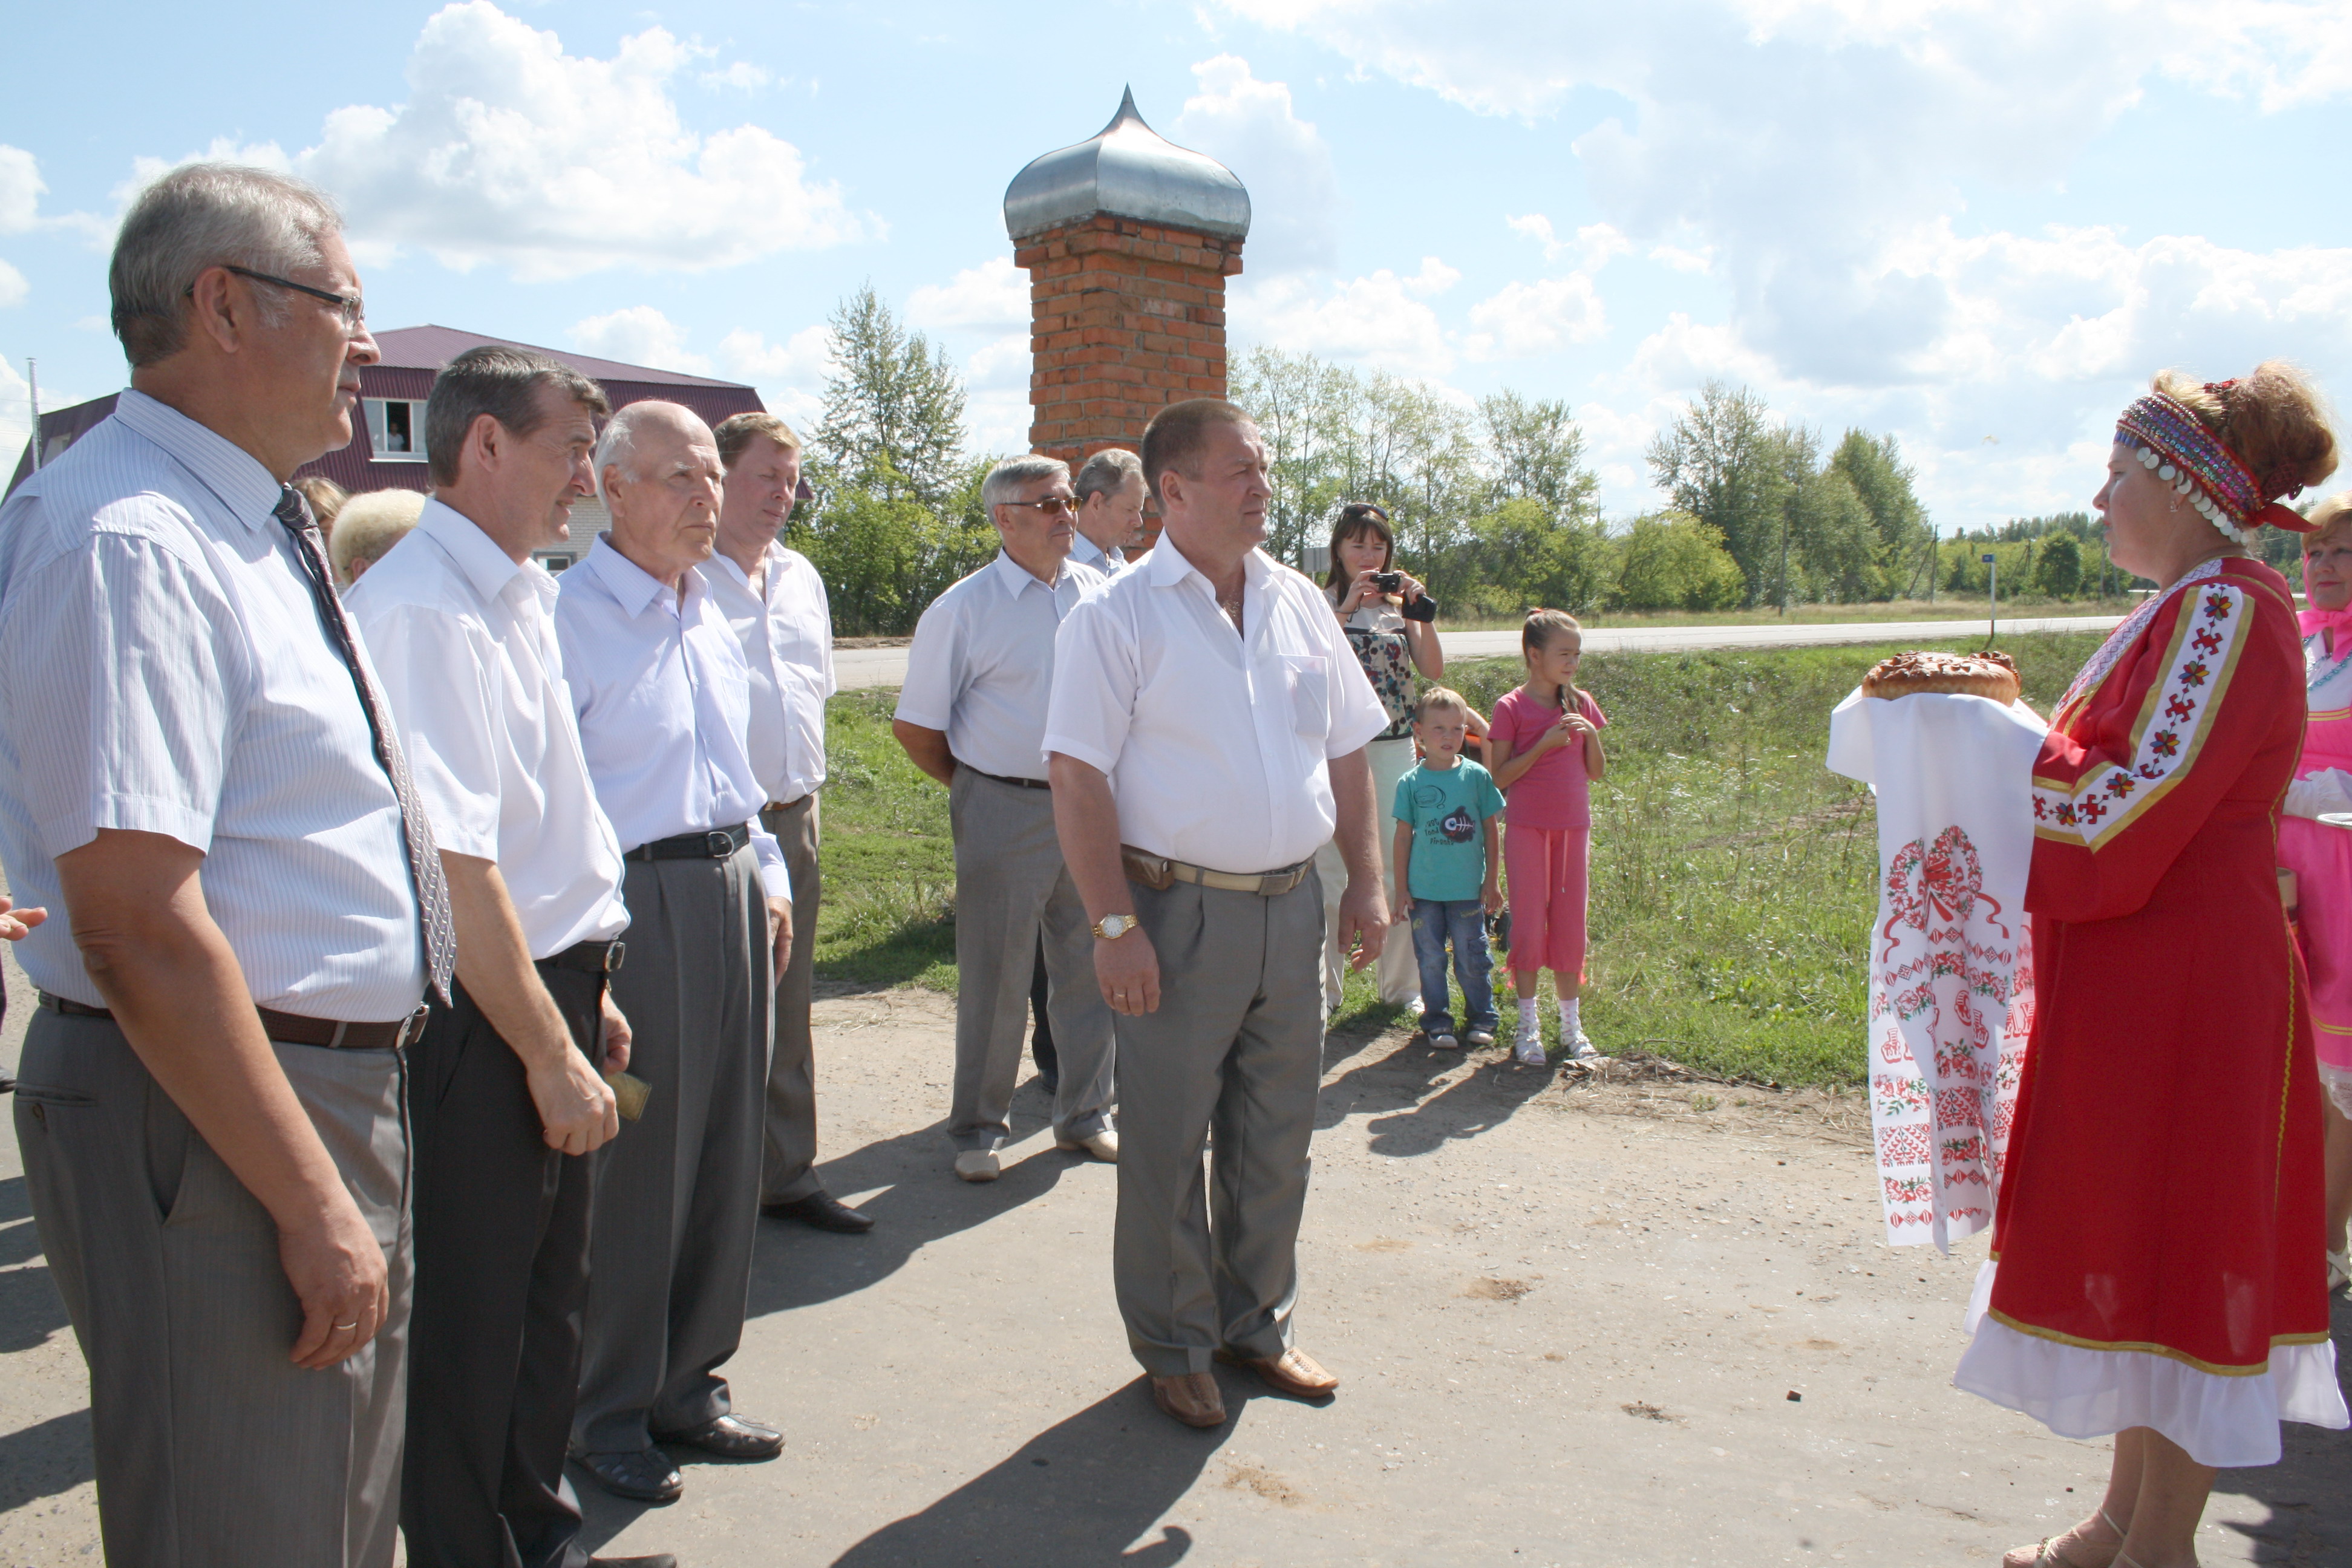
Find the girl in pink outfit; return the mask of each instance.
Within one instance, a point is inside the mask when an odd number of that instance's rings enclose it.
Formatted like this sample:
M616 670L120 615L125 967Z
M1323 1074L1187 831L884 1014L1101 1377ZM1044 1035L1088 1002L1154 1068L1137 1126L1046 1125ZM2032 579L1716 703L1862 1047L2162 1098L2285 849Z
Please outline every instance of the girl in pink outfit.
M1547 1060L1539 1035L1537 1001L1539 970L1550 968L1559 1007L1561 1043L1575 1058L1587 1060L1600 1054L1580 1028L1579 998L1584 980L1591 783L1605 774L1605 758L1599 731L1608 721L1596 702L1573 684L1580 655L1580 625L1563 611L1538 609L1529 615L1521 636L1528 679L1497 702L1489 724L1488 765L1495 780L1507 793L1504 858L1512 924L1509 961L1518 1003L1518 1037L1514 1059L1533 1066Z
M2334 1289L2352 1275L2347 1254L2347 1220L2352 1220L2352 828L2316 820L2323 814L2352 813L2352 491L2329 498L2311 511L2312 531L2303 536L2307 608L2299 616L2305 640L2308 717L2297 777L2288 787L2277 832L2280 863L2296 874L2299 925L2311 990L2309 1005L2323 1096L2329 1285Z

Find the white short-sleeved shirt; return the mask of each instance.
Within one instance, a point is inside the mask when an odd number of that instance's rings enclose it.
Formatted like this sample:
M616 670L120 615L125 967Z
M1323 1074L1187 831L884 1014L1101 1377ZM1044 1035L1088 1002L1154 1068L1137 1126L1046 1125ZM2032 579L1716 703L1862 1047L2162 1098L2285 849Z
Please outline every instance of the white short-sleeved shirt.
M1123 550L1116 547L1107 551L1097 546L1081 531L1074 527L1070 555L1072 561L1087 565L1107 576L1115 575L1129 563Z
M911 724L945 732L952 755L971 768L1004 777L1044 780L1043 742L1054 673L1057 629L1081 599L1107 580L1090 568L1065 560L1051 587L1002 552L991 563L950 586L922 614L913 640L896 718Z
M837 691L828 599L821 576L805 556L779 543L767 547L761 593L755 593L740 565L721 553L698 569L743 651L751 685L747 749L756 775L772 804L791 804L820 788L825 779L824 704Z
M1045 749L1087 763L1110 777L1123 841L1147 852L1219 870L1248 875L1297 864L1332 837L1338 821L1326 762L1359 750L1386 727L1387 717L1318 586L1258 550L1246 558L1243 633L1217 606L1213 585L1164 536L1150 554L1076 605L1059 631Z
M258 1005L345 1022L393 1022L416 1008L427 978L399 806L349 669L328 636L290 537L272 513L282 488L255 458L218 434L139 392L124 392L110 416L19 487L0 515L0 853L17 903L49 907L54 917L15 948L37 986L89 1005L102 1004L73 942L54 859L111 828L163 834L203 851L202 892Z
M680 835L747 825L770 897L790 897L789 879L778 843L757 821L765 798L746 753L751 686L740 647L700 576L691 569L683 574L685 595L654 579L599 535L588 554L560 577L554 616L561 655L587 763L600 802L625 851Z
M536 563L519 564L467 518L437 500L428 500L415 528L354 584L344 601L365 639L441 849L496 862L534 959L550 957L583 941L613 939L629 923L622 895L621 846L595 799L551 619L557 589L553 577Z

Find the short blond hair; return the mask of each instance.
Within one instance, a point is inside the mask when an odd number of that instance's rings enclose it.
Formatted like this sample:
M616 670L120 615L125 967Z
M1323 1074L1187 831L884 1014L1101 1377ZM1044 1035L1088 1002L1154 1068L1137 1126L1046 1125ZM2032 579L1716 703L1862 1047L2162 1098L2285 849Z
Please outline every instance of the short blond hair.
M355 493L340 510L328 549L337 586L348 588L354 580L354 563L365 568L377 563L415 527L426 498L422 492L398 489Z
M1469 703L1459 692L1439 685L1423 692L1414 707L1413 722L1422 723L1436 711L1457 712L1466 717L1471 710Z
M2312 528L2302 536L2302 548L2306 554L2326 536L2342 532L2352 526L2352 490L2341 491L2320 501L2307 516Z
M765 412L747 412L725 418L714 430L721 468L731 470L755 438L765 438L788 453L800 453L803 442L782 417Z

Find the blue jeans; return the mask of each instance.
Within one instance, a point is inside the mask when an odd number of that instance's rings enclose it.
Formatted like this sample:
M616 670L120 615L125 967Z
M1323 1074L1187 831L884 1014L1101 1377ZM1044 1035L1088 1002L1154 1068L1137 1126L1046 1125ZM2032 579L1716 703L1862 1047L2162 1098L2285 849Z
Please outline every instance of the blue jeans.
M1454 1034L1454 1023L1447 1006L1446 946L1453 945L1454 972L1464 994L1467 1028L1493 1030L1497 1023L1491 982L1491 960L1486 932L1483 905L1479 900L1433 900L1415 898L1412 901L1412 931L1414 950L1419 967L1423 1004L1421 1025L1425 1035Z

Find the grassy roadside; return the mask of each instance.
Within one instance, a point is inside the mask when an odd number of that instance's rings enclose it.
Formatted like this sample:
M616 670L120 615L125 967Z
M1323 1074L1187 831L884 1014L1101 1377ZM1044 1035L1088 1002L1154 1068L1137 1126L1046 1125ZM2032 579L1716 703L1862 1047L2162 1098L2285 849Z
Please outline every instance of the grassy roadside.
M1595 790L1591 932L1585 1028L1604 1049L1667 1056L1706 1072L1794 1085L1858 1081L1863 1072L1864 940L1875 903L1875 833L1867 792L1823 769L1829 713L1871 664L1897 649L1892 646L1592 655L1582 680L1609 715L1610 776ZM888 735L896 692L866 691L838 696L829 709L829 781L824 795L824 908L819 924L817 970L823 978L954 991L953 874L944 791L914 770ZM2020 667L2028 700L2045 711L2099 640L2095 635L2042 635L2002 639ZM1515 658L1457 662L1447 679L1485 710L1520 677ZM1335 1027L1369 1031L1398 1021L1357 975ZM1496 966L1507 1019L1509 984Z
M1614 629L1778 625L1837 625L1922 620L1984 620L1989 609L1984 595L1944 595L1932 603L1919 599L1853 604L1805 604L1793 605L1785 616L1775 608L1681 611L1598 613L1580 617L1587 627ZM2126 615L2137 606L2136 597L2063 599L2003 594L1998 610L2002 620ZM1517 629L1518 619L1447 618L1443 623L1446 631Z

